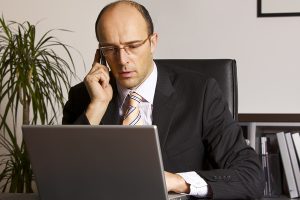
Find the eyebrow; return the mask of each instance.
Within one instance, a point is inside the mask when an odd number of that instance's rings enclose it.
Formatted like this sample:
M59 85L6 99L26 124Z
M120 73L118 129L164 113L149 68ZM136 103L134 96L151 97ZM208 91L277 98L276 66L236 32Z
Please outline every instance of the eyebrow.
M136 43L144 41L142 40L134 40L132 41L124 42L123 45L133 44ZM100 46L118 46L116 45L111 43L107 43L105 42L103 43L99 43Z

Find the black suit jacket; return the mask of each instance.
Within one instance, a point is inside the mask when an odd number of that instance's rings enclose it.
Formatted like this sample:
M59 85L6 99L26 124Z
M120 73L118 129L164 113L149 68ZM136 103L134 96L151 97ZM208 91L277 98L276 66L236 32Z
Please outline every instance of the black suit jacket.
M241 129L237 123L233 120L227 105L215 80L203 76L199 74L175 68L169 69L162 66L158 66L158 78L155 92L152 115L153 119L153 124L157 125L159 135L164 167L166 171L173 172L179 172L196 171L201 177L205 179L210 186L213 193L213 197L218 199L225 198L229 199L256 198L262 196L264 185L264 179L258 156L252 148L246 145ZM82 82L71 89L69 93L69 99L64 108L63 124L89 124L84 112L90 100L86 88ZM113 98L100 124L119 124L118 113L117 91L114 79L112 77L111 82L114 93Z

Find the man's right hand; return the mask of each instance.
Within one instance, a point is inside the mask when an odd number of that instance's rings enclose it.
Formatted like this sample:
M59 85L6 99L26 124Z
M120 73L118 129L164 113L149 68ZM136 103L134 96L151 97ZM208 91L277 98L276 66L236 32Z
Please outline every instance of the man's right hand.
M91 101L86 111L86 115L91 125L98 125L100 122L103 116L106 111L108 105L112 98L113 93L112 88L109 82L110 78L109 75L109 71L107 67L99 63L100 57L100 51L98 48L95 54L94 61L94 62L91 69L84 79L84 82L90 97Z

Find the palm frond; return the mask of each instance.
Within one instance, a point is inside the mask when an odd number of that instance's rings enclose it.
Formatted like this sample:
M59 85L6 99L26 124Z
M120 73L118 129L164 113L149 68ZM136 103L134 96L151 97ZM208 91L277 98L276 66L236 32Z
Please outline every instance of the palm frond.
M13 21L6 22L3 16L0 19L0 102L4 109L0 114L0 145L7 151L0 156L0 166L4 167L0 175L0 181L4 182L1 191L20 192L32 192L31 185L33 176L29 160L23 140L18 142L17 132L21 128L17 125L20 112L22 112L23 118L23 124L51 124L58 119L57 111L61 110L64 104L64 91L69 90L72 78L77 78L76 74L74 61L71 52L74 48L60 41L52 34L56 31L71 32L64 29L51 29L47 31L38 39L36 32L36 25L33 25L27 21L20 23ZM64 53L66 58L61 57L57 52L58 49ZM10 117L12 125L8 124Z

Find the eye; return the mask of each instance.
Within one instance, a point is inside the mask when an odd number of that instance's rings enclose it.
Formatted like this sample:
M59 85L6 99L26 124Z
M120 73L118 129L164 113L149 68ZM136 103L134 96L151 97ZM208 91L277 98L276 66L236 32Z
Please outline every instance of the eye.
M106 49L104 50L109 51L115 51L116 48L112 46L109 46L104 48Z
M134 44L130 44L126 46L131 49L137 48L142 45L139 43L132 43Z

